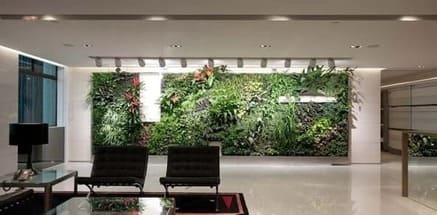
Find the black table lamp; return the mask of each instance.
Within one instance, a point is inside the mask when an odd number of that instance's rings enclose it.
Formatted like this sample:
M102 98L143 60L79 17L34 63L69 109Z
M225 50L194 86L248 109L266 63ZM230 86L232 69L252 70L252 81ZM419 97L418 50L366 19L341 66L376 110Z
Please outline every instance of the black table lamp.
M9 145L18 145L18 152L21 154L27 154L27 160L26 169L32 169L35 175L37 173L32 167L32 145L39 145L48 144L48 123L11 123L9 126L10 131L9 136Z

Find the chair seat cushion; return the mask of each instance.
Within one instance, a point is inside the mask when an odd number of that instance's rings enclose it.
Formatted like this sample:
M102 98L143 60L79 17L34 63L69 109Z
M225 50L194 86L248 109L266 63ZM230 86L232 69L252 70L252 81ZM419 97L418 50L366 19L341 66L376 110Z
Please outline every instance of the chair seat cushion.
M77 184L85 184L98 186L103 185L111 185L115 186L120 185L126 185L139 184L143 186L144 184L144 180L143 178L129 177L79 177L75 180L77 180Z
M221 183L220 182L220 178L218 177L161 177L159 182L163 185L176 186L216 186Z

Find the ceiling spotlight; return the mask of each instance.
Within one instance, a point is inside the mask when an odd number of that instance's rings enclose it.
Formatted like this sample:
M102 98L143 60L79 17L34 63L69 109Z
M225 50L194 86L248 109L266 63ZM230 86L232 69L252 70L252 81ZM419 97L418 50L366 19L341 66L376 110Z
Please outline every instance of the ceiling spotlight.
M84 43L82 46L86 48L89 48L93 46L92 44L88 43Z
M59 20L55 17L50 15L46 15L42 17L41 20L46 21L57 21Z
M399 21L408 22L420 21L421 19L419 17L415 16L403 16L399 18Z
M208 66L210 67L214 67L214 60L210 58L208 60Z
M102 67L102 59L99 57L97 57L93 60L95 60L95 63L96 67Z
M312 58L314 59L310 59L308 67L310 68L314 68L316 65L316 59Z
M291 19L287 16L269 16L268 19L270 21L290 21Z
M145 67L146 64L143 58L138 58L138 63L140 67Z
M262 58L264 59L261 59L261 63L260 64L261 68L266 68L267 67L267 63L268 63L266 58Z
M284 64L285 69L286 68L290 68L291 66L291 59L289 58L287 59L285 59Z
M333 58L329 58L328 61L328 67L331 68L335 68L335 62Z
M174 48L180 48L183 46L178 44L174 44L169 47Z
M361 47L363 46L354 44L349 46L351 47L349 48L356 49L363 48Z
M244 66L244 62L242 58L238 58L237 61L237 66L238 68L242 68Z
M121 59L120 58L116 58L114 59L115 63L116 68L117 67L121 67L122 63L121 64Z
M26 21L33 21L38 20L38 16L23 16L22 19Z
M163 16L150 16L146 18L146 20L151 21L167 21L168 19L167 17Z
M180 61L181 67L186 68L187 66L187 62L186 58L181 58Z
M160 68L161 67L165 67L166 65L165 59L164 58L160 58L158 59L159 63Z
M268 44L262 44L258 47L263 48L271 48L272 46Z

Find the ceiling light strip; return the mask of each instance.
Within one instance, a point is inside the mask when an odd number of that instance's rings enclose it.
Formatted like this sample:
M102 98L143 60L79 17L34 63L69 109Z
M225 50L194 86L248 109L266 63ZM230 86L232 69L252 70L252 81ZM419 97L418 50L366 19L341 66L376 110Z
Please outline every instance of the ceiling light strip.
M196 15L176 15L166 14L159 15L137 14L86 14L64 15L46 15L24 14L0 14L0 19L7 20L22 20L31 17L35 17L30 20L44 20L42 19L48 16L57 18L55 20L133 20L156 21L186 20L189 21L202 20L209 21L323 21L327 20L344 21L408 21L437 20L437 15L419 15L421 14L413 15L285 15L281 14L277 15L274 14L270 15L211 15L204 14ZM49 22L54 20L45 20Z

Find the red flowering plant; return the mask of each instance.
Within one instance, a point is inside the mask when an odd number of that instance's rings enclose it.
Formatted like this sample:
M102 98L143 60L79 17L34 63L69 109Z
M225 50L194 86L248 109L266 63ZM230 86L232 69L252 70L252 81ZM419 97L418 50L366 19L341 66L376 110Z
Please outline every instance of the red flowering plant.
M213 84L217 77L217 75L226 71L226 66L223 65L218 67L210 67L206 65L204 65L204 67L194 72L193 83L202 88L207 89L211 88Z
M132 143L139 143L142 138L141 137L144 129L142 124L140 108L141 105L140 100L140 96L141 84L138 76L137 75L133 77L130 85L124 93L124 107L128 110L130 115L128 124L128 130L132 139Z

